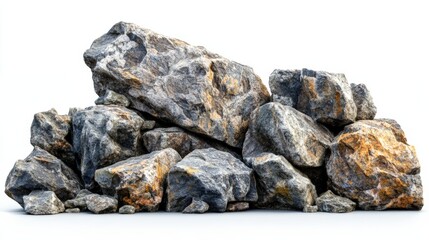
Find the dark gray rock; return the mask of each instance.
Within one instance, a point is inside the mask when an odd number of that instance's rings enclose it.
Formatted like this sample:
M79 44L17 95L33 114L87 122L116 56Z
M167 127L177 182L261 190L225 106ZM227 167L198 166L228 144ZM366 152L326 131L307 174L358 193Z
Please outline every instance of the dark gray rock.
M95 40L89 49L84 54L85 62L92 70L95 89L98 95L103 95L109 89L126 96L131 102L131 107L163 120L173 123L190 131L206 135L235 147L241 147L243 142L250 115L253 109L269 100L269 93L259 77L255 74L251 68L226 59L201 47L192 46L180 40L163 36L133 24L121 22L113 26L108 33Z
M356 203L347 198L341 197L336 195L329 190L328 191L324 193L316 199L316 203L318 208L318 211L323 212L340 213L344 213L354 211L356 207Z
M315 187L307 177L298 170L293 167L284 157L270 153L263 153L253 157L245 158L244 160L248 166L254 170L257 181L258 196L259 196L256 207L261 208L284 209L294 209L303 210L305 206L313 205L317 196Z
M353 84L352 82L351 87L353 95L353 98L357 108L357 113L356 120L372 120L376 117L377 109L373 101L373 99L369 91L365 85L363 84Z
M183 211L192 201L192 199L197 199L206 202L209 206L209 211L220 212L226 211L228 202L243 201L248 201L253 202L257 200L256 185L252 170L239 160L232 155L212 148L207 149L194 150L170 170L167 180L167 211Z
M283 105L279 103L267 103L257 109L253 112L244 144L243 151L243 157L249 157L265 152L271 152L283 156L296 166L307 167L318 167L323 165L330 143L333 137L331 133L325 128L306 115L288 106Z
M76 161L77 161L75 153L73 152L73 148L70 142L71 138L71 120L70 116L66 115L59 115L55 109L52 109L48 111L35 114L31 127L31 143L33 146L37 146L47 151L51 154L62 160L68 166L72 168L72 169L76 169Z
M122 95L110 90L106 90L105 94L104 95L99 97L95 102L95 104L100 105L115 105L119 106L128 107L130 104L129 100L123 95Z
M163 198L165 180L169 171L175 164L181 160L180 156L174 149L168 148L163 150L153 152L148 154L130 158L104 168L98 169L95 174L95 179L105 194L112 195L119 200L121 205L126 204L134 206L136 211L157 211Z
M208 211L209 209L209 205L205 202L201 200L198 200L192 199L191 205L190 203L182 212L183 213L204 213Z
M24 208L25 212L34 215L48 215L62 213L65 209L63 204L60 199L56 196L54 192L50 191L42 191L38 190L36 191L32 191L30 194L23 197L24 204Z
M114 163L143 153L142 138L142 131L146 129L150 129L154 127L154 121L148 121L142 118L136 113L126 108L118 106L104 106L100 105L87 108L76 112L73 116L73 145L81 160L80 167L83 180L87 189L93 189L96 187L94 180L94 176L96 169L110 165Z
M273 102L278 102L282 104L296 108L298 102L298 98L301 91L301 70L283 70L275 69L271 74L269 78L269 84L272 95L271 97Z
M230 212L243 211L248 210L250 206L249 202L231 202L227 204L227 209L226 211Z
M78 208L69 208L64 210L66 211L64 212L69 213L79 213L82 211Z
M35 147L31 154L23 160L18 160L8 175L5 186L5 193L11 198L18 202L23 207L23 196L28 195L34 190L53 191L61 201L74 198L80 189L81 185L79 177L67 166L60 160L46 151L38 147Z
M135 212L135 207L130 205L125 205L119 208L119 213L122 214L134 214Z
M115 199L109 196L94 194L90 194L85 197L88 210L92 212L97 214L110 213L114 213L117 211L118 201Z

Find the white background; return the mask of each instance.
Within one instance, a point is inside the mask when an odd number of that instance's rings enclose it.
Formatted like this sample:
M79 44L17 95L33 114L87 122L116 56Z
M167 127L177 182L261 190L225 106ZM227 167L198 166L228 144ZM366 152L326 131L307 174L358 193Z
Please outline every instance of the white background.
M267 1L235 1L137 1L5 1L0 2L0 105L0 182L5 183L7 174L17 159L24 158L33 150L29 142L31 121L34 113L47 110L53 107L65 114L69 107L85 107L93 104L96 96L93 90L91 73L84 63L82 55L94 40L109 30L112 25L119 21L133 22L156 32L181 39L195 45L201 45L228 58L253 67L267 85L269 75L274 69L307 68L345 73L350 82L365 83L371 91L378 109L378 116L396 119L406 132L410 144L415 145L421 162L423 183L429 187L429 158L427 117L429 39L428 34L429 13L424 1ZM143 213L130 216L113 215L67 214L52 216L29 216L24 214L19 205L0 192L0 239L22 239L26 238L39 239L113 238L118 239L174 238L253 239L287 238L297 236L308 238L315 234L322 238L390 238L428 239L427 225L429 221L428 206L421 211L356 212L349 214L306 214L298 212L255 211L239 213L188 215L165 213ZM428 189L424 197L428 199Z

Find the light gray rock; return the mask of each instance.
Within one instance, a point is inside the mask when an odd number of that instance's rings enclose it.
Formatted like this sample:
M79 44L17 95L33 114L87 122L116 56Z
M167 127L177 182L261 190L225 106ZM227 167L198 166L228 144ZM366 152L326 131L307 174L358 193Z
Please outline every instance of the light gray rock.
M146 129L150 129L154 127L154 121L148 121L142 118L136 113L126 108L118 106L104 106L100 105L87 108L76 112L73 116L73 145L75 150L81 159L80 168L83 180L86 188L91 190L95 188L94 176L96 169L110 165L114 163L143 153L142 138L142 131Z
M95 100L95 104L100 105L115 105L119 106L128 107L130 104L129 100L123 95L122 95L110 90L106 90L105 94L97 99Z
M30 155L23 160L18 160L8 175L5 186L5 193L11 198L23 206L23 196L28 195L34 190L38 190L51 191L55 192L56 196L63 201L74 198L80 189L81 185L79 177L67 166L60 160L46 151L36 146Z
M317 205L308 205L304 206L303 212L308 213L314 213L318 211L318 209Z
M332 191L328 190L328 191L324 193L316 199L316 203L319 211L322 212L340 213L344 213L354 211L356 207L356 203L347 198L335 195Z
M190 203L182 212L183 213L204 213L208 211L209 209L209 205L205 202L201 200L198 200L192 199L191 205Z
M269 93L259 77L255 74L251 68L226 59L201 47L192 46L180 40L163 36L133 24L121 22L116 24L104 35L94 41L90 48L84 54L85 62L92 70L95 89L98 95L103 95L108 90L112 90L127 97L131 103L130 107L149 114L157 118L173 123L190 131L206 135L235 147L241 147L243 142L250 115L253 109L269 100Z
M69 208L64 210L66 211L64 212L69 213L79 213L82 211L78 208Z
M283 70L275 69L271 74L269 78L269 84L272 95L271 97L273 102L278 102L282 104L296 108L297 106L299 94L300 94L302 85L301 80L301 70Z
M126 204L134 206L136 211L157 211L163 198L165 180L169 171L175 164L181 160L180 156L174 149L168 148L163 150L153 152L149 154L133 157L104 168L98 169L95 174L95 179L105 194L111 195L118 199L121 205Z
M83 190L80 190L74 199L70 199L64 202L65 207L68 209L73 209L77 208L83 211L87 210L87 206L86 199L87 196L93 194L93 193L86 189L81 189Z
M306 115L288 106L283 105L279 103L268 103L255 110L252 114L248 132L247 131L243 149L243 157L249 157L265 152L271 152L283 156L296 166L307 167L319 167L323 165L330 143L333 137L331 133L325 128Z
M249 209L250 205L248 202L229 202L227 206L227 210L225 211L232 212L240 211L244 211L248 209Z
M23 197L24 204L24 208L25 212L34 215L48 215L62 213L65 209L63 203L57 197L54 192L50 191L42 191L38 190L36 191L32 191L30 194Z
M117 211L118 201L115 199L109 196L94 194L90 194L85 197L88 210L92 212L97 214L110 213L114 213Z
M376 117L377 109L373 101L373 99L369 91L365 85L363 84L353 84L352 82L351 87L353 95L353 98L357 108L357 113L356 120L372 120Z
M253 171L238 159L228 153L211 148L208 149L194 150L170 170L167 180L167 211L183 211L192 201L192 199L197 199L206 202L209 206L209 211L220 212L226 211L228 202L243 201L253 202L257 200L256 186Z
M284 157L270 153L263 153L253 157L245 158L244 160L248 166L254 170L257 181L258 196L259 196L256 207L260 208L283 209L292 209L303 210L305 206L313 205L317 196L315 187L307 177L298 170L293 167Z
M122 214L134 214L135 212L135 207L130 205L125 205L119 208L119 213Z

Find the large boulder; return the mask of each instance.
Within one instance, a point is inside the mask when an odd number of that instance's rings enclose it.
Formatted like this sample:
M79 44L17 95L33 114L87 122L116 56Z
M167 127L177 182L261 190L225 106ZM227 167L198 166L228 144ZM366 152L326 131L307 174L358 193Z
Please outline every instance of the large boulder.
M307 167L319 167L323 165L331 141L333 137L329 131L309 117L291 107L283 105L279 103L268 103L253 111L248 131L246 134L243 150L243 157L250 157L265 152L270 152L283 156L296 166Z
M116 197L121 205L130 205L135 207L135 211L157 211L163 198L165 180L169 171L175 164L181 160L180 156L174 149L168 148L167 149L153 152L152 153L131 158L97 170L95 174L95 179L102 189L104 194L112 195Z
M208 211L223 212L227 209L228 202L245 201L255 202L257 199L256 185L252 169L248 168L245 164L231 154L211 148L207 149L203 149L195 150L188 155L171 169L167 179L167 211L182 211L195 201L201 203L200 201L207 203L209 207ZM194 209L193 205L190 206L188 210Z
M53 191L60 200L64 201L75 197L81 187L81 183L79 177L67 166L59 159L39 147L35 147L31 154L23 160L18 160L9 174L6 181L5 192L8 196L18 202L22 206L24 207L23 196L28 195L35 190Z
M144 129L152 129L155 125L154 121L147 121L134 112L126 108L118 106L109 106L99 105L76 111L73 115L73 143L74 149L81 159L80 164L80 169L86 189L93 189L96 187L94 180L94 176L96 169L104 167L125 159L142 154L144 149L142 145L142 134Z
M356 120L373 120L377 112L377 109L373 101L373 99L369 91L365 85L363 84L353 84L352 82L351 87L353 95L353 98L357 108L357 113Z
M127 97L131 103L131 107L151 115L157 118L171 122L188 130L205 135L224 142L235 147L241 147L250 116L253 109L269 100L269 93L259 77L255 74L251 68L229 60L208 51L204 48L190 45L180 40L163 36L133 24L121 22L115 25L104 35L94 41L90 48L84 54L85 62L92 70L95 89L98 95L103 95L108 90L112 90Z
M420 174L420 165L413 146L408 145L403 131L395 121L391 120L363 120L350 125L346 126L343 132L334 139L331 149L332 153L327 165L327 172L331 183L331 187L338 193L358 203L358 207L365 210L381 210L390 208L413 209L421 209L423 205L423 192Z
M64 212L65 208L63 203L61 201L55 194L54 192L50 191L43 191L37 190L32 192L28 195L23 197L24 205L24 209L26 213L34 215L49 215L56 214Z

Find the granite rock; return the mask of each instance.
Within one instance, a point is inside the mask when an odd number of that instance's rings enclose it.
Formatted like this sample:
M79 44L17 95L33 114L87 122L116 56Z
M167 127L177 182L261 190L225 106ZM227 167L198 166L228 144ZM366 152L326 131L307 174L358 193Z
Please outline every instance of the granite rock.
M135 208L134 206L128 205L123 205L123 206L119 208L119 213L122 214L134 214L136 209Z
M377 109L373 101L373 99L369 91L365 85L363 84L353 84L352 82L351 86L352 94L353 94L353 98L357 108L357 113L356 120L372 120L374 119L377 112Z
M29 214L36 215L49 215L61 213L65 211L64 205L61 201L55 194L54 192L50 191L43 191L38 190L30 192L30 194L23 197L24 207L25 212Z
M181 212L184 213L204 213L208 211L209 209L209 205L205 202L201 200L198 200L192 199L192 202Z
M92 212L97 214L110 213L114 213L117 211L118 201L115 199L109 196L94 194L90 194L85 197L88 210Z
M347 198L335 195L332 191L328 190L316 199L316 203L318 208L318 211L323 212L340 213L344 213L354 211L356 207L356 203Z
M101 96L97 99L95 100L95 104L98 105L115 105L119 106L128 107L130 104L129 100L123 95L122 95L110 90L106 90L106 91L103 96Z

